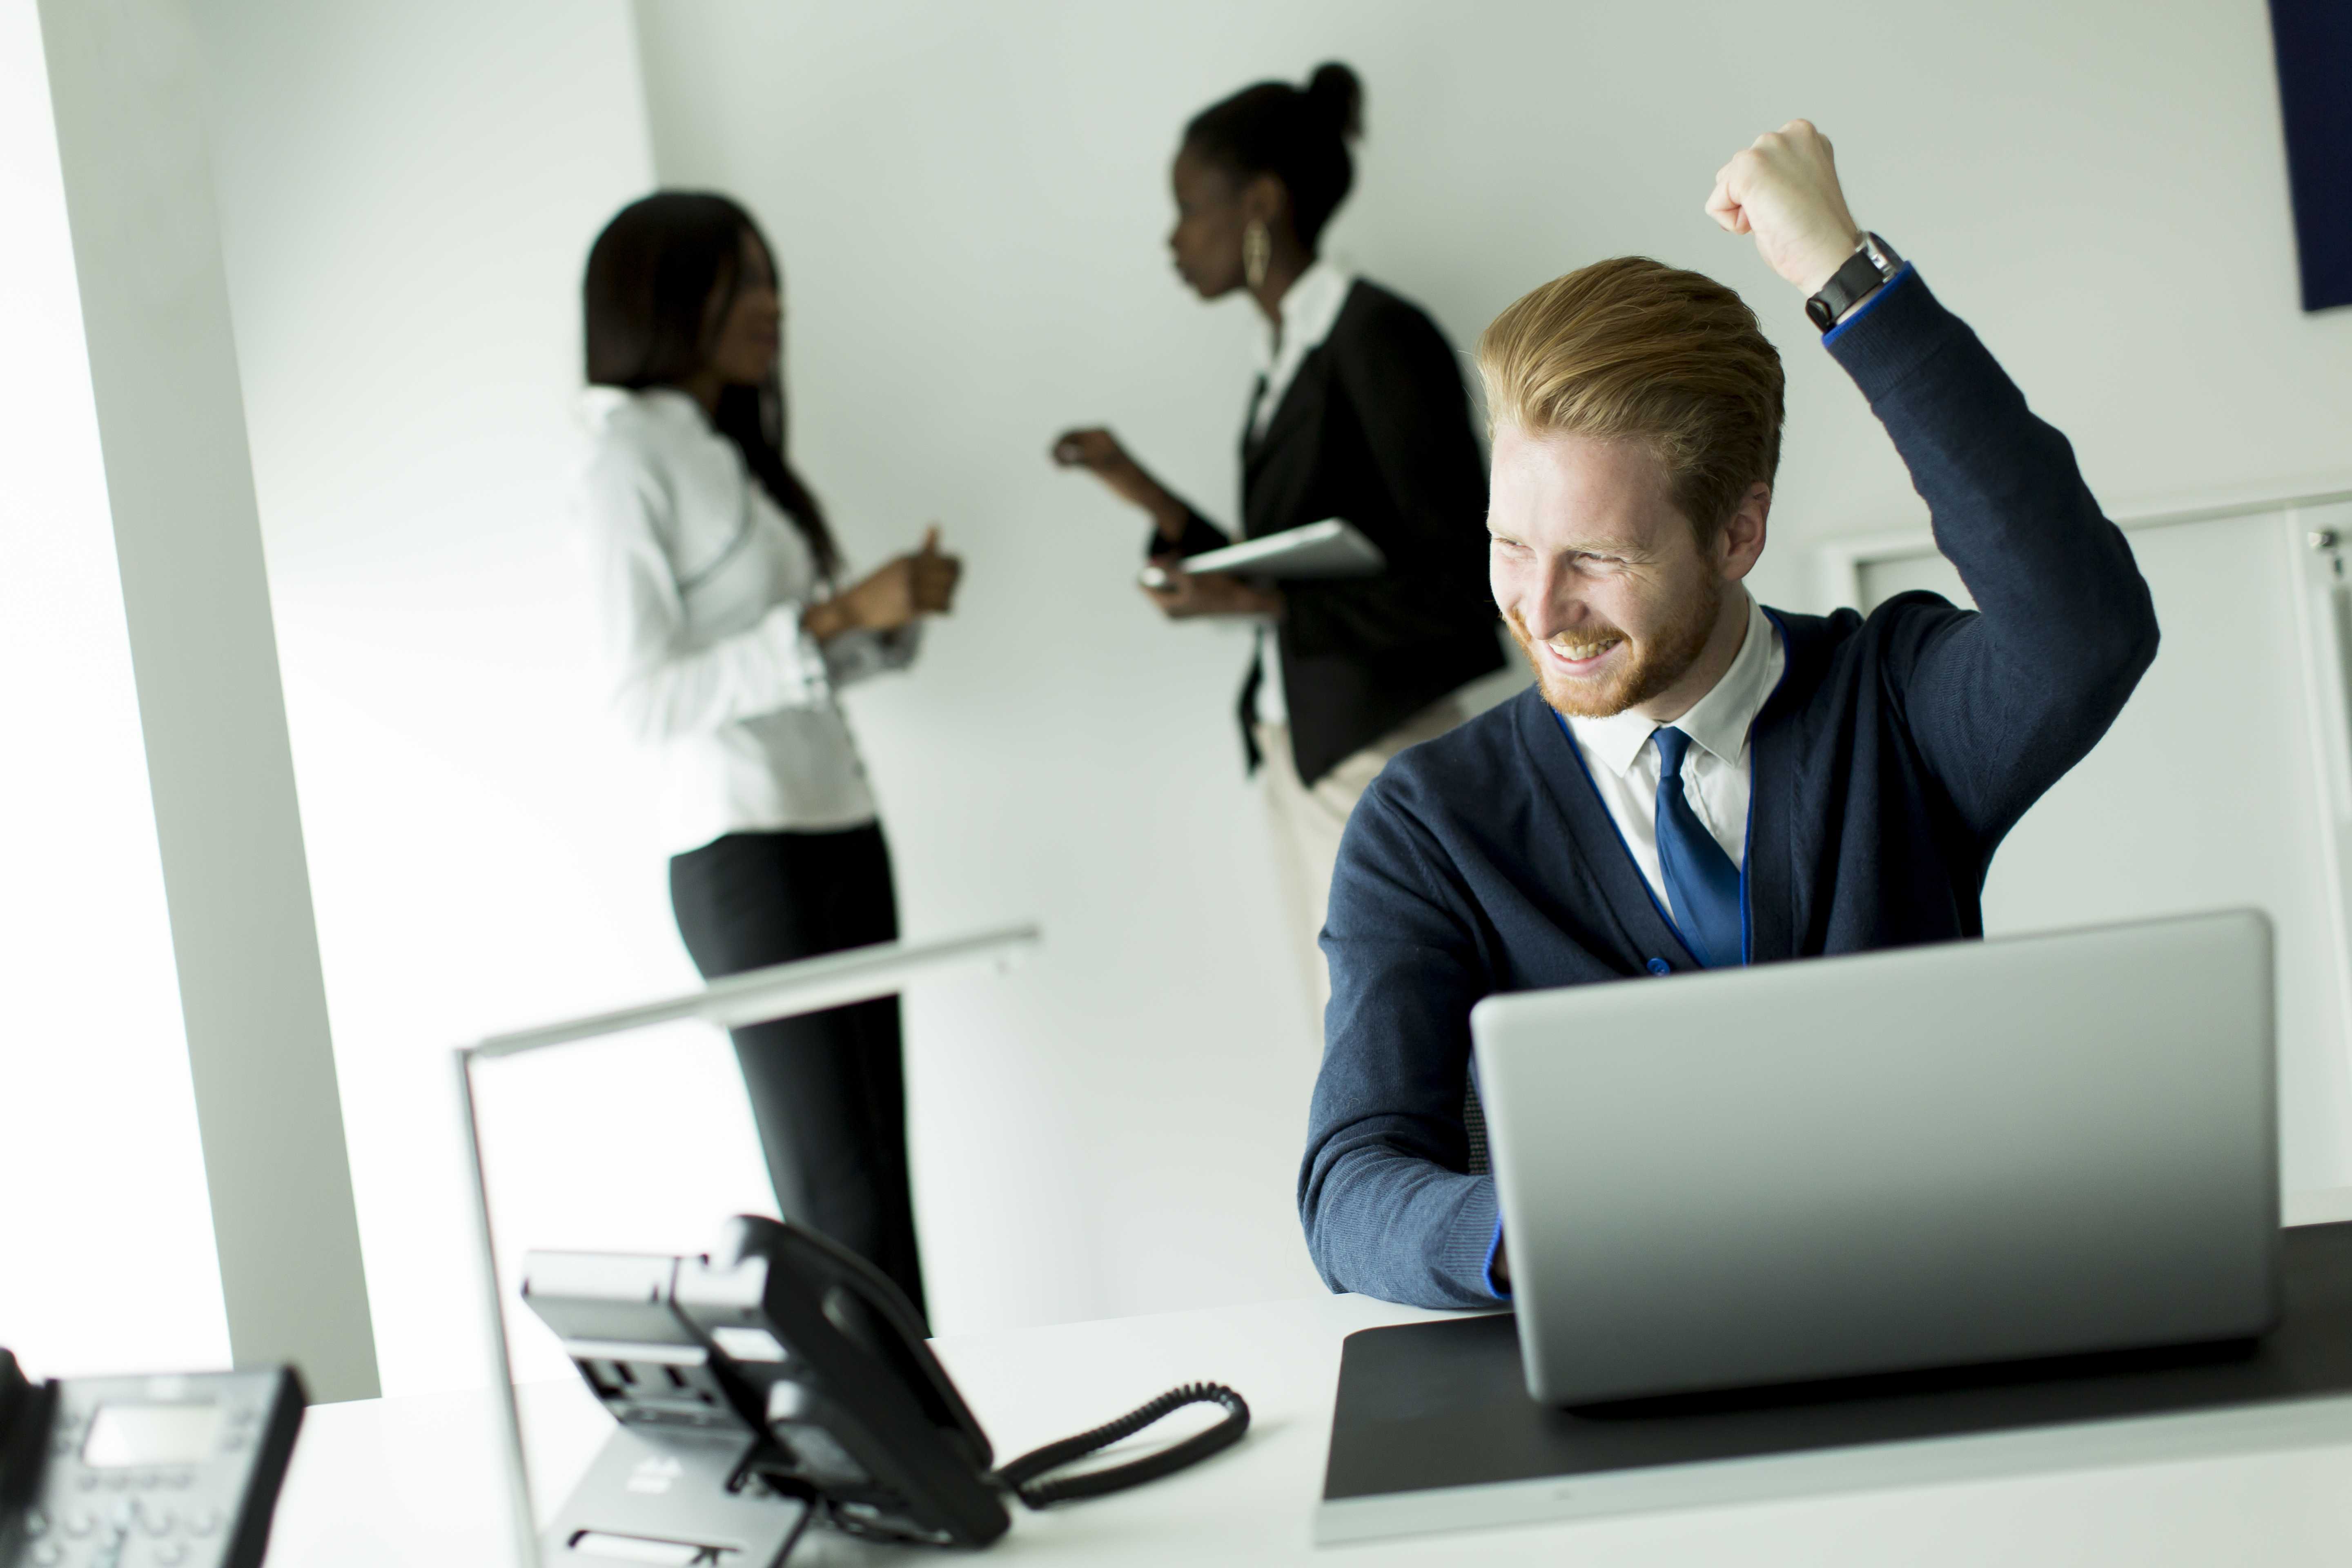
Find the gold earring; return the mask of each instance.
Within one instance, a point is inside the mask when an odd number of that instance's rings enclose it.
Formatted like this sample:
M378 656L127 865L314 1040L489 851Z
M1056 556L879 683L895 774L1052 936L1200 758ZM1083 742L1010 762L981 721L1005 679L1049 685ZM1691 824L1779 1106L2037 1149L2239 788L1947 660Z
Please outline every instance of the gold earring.
M1243 265L1248 286L1254 290L1263 285L1270 261L1271 239L1267 226L1263 220L1252 219L1245 228L1242 239Z

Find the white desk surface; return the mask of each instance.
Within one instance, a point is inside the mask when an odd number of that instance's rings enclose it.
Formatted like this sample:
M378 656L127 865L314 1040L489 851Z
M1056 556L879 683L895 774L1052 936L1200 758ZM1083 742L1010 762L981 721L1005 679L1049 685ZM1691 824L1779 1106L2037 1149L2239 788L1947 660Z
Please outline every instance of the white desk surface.
M1454 1563L1700 1564L2331 1564L2352 1562L2352 1446L2207 1458L1314 1548L1309 1527L1320 1489L1342 1339L1356 1330L1439 1316L1350 1295L948 1338L935 1347L1003 1458L1105 1420L1181 1382L1224 1381L1249 1399L1255 1420L1244 1442L1201 1467L1124 1495L1036 1513L1020 1510L989 1560L1044 1563L1243 1565L1317 1561L1339 1568ZM269 1568L460 1568L507 1562L507 1535L491 1397L483 1391L317 1405L309 1412L277 1516ZM609 1431L610 1422L576 1382L530 1385L524 1409L541 1511L558 1503ZM877 1548L813 1531L791 1558L793 1565L950 1563L936 1550ZM2290 1220L2352 1217L2352 1193L2314 1195L2291 1206Z

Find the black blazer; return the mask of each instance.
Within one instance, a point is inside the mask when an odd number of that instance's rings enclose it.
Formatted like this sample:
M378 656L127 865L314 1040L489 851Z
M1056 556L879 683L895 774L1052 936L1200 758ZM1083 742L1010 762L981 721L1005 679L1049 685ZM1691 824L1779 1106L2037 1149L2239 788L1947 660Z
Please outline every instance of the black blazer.
M1380 547L1389 563L1383 575L1366 579L1288 583L1276 641L1289 708L1292 752L1300 777L1308 784L1416 712L1503 663L1486 576L1486 481L1454 353L1421 309L1371 282L1356 280L1326 341L1305 357L1259 440L1244 436L1243 537L1255 538L1333 517L1347 520ZM1252 729L1262 667L1253 666L1239 700L1245 761L1253 772L1260 761ZM1195 511L1173 553L1193 555L1234 542ZM1147 553L1171 551L1155 531Z

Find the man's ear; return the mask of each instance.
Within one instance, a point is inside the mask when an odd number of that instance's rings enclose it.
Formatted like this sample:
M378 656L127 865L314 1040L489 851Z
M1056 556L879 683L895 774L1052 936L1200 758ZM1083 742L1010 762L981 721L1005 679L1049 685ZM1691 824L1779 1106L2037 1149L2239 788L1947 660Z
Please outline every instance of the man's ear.
M1769 485L1759 481L1752 485L1720 530L1716 542L1719 573L1727 581L1742 580L1753 568L1765 547L1772 493Z

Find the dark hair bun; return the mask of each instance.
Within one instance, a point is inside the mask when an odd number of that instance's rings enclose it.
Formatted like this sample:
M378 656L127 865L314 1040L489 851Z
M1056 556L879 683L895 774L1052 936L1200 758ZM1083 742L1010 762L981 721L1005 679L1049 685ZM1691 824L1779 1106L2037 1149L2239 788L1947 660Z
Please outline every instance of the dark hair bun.
M1357 74L1347 65L1332 60L1319 65L1311 74L1304 91L1310 106L1324 117L1346 141L1360 140L1362 134L1362 86Z
M1203 160L1244 180L1266 173L1278 176L1287 192L1297 237L1311 251L1323 226L1351 189L1354 170L1348 143L1360 135L1362 88L1354 71L1341 63L1326 62L1314 69L1304 89L1284 81L1262 81L1246 87L1196 114L1185 128L1184 147Z

